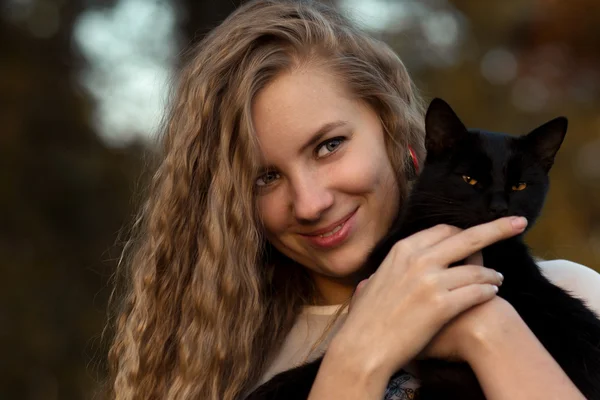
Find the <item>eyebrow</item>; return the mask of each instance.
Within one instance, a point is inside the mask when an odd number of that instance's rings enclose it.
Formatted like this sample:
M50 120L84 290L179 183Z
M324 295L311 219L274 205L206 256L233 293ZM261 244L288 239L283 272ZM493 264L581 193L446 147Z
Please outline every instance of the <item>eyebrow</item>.
M319 128L309 140L309 141L300 148L299 153L305 152L308 148L312 147L318 143L324 136L332 130L338 127L346 125L349 122L345 121L340 120L331 122L325 124Z

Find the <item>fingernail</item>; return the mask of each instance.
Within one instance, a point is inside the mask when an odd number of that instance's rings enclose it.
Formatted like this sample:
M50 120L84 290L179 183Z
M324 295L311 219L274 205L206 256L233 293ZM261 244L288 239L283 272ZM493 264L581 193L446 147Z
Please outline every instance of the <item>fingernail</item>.
M504 277L502 273L498 272L497 273L499 277L501 282L504 280Z
M499 289L498 286L494 285L492 285L492 287L494 291L495 292L497 293Z
M520 230L525 228L527 225L527 219L523 217L512 217L511 222L512 226L516 229Z

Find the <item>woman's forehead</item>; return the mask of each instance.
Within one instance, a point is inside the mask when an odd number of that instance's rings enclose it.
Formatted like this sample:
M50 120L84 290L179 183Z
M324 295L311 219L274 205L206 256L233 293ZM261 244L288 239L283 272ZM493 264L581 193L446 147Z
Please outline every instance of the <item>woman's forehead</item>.
M253 124L262 149L267 153L273 151L282 151L282 146L291 145L300 148L304 147L302 143L308 138L322 131L324 127L337 128L345 124L351 123L356 116L357 105L331 75L312 70L308 71L296 71L284 74L278 77L257 94L252 107Z

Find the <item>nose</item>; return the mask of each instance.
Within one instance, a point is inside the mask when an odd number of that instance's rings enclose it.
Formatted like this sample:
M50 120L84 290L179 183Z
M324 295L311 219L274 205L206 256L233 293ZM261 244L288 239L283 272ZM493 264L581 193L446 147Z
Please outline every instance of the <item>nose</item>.
M506 199L504 193L496 193L493 194L489 205L489 209L491 213L498 217L502 217L507 215L508 211L508 207Z
M297 178L293 188L294 194L294 199L292 204L294 217L301 222L307 223L314 222L320 219L323 213L333 205L334 201L334 197L332 192L328 187L326 180L319 176L315 176L316 174L309 173Z

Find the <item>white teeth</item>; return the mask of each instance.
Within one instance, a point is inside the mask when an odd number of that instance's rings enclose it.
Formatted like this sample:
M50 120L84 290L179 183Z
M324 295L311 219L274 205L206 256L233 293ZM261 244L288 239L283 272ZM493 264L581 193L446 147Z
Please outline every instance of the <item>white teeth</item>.
M323 238L326 237L328 237L336 233L342 228L344 224L341 224L336 227L331 231L327 233L320 235L319 236Z

